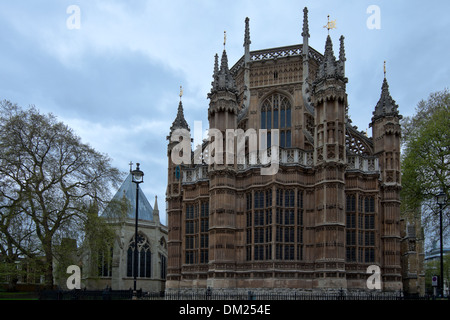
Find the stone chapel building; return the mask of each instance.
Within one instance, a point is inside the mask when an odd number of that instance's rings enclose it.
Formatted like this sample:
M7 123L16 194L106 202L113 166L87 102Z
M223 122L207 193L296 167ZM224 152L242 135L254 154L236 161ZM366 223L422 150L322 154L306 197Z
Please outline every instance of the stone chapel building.
M244 55L229 69L226 49L222 54L220 64L216 53L208 113L209 128L221 133L190 152L190 161L178 164L172 160L174 152L178 152L179 140L170 138L177 132L192 132L185 119L181 100L168 137L168 182L166 194L168 222L168 265L166 286L167 290L212 289L230 290L239 289L252 290L274 288L316 290L326 289L367 290L368 266L380 267L382 291L402 290L401 256L400 203L401 176L400 159L401 117L396 103L390 94L387 78L380 79L381 89L379 101L375 101L369 125L372 129L372 138L354 127L349 116L346 86L344 37L340 36L338 58L334 54L331 36L327 36L323 54L309 46L308 9L304 8L302 44L252 51L250 45L249 19L245 19ZM223 146L235 137L227 135L227 129L233 129L235 133L267 130L265 136L258 136L258 146L266 136L268 149L265 154L252 149L249 134L245 143L245 161L238 161L239 153L230 161L216 161L222 153L207 147L222 137ZM260 169L270 167L263 160L264 156L275 158L273 152L278 152L278 168L275 174L262 175ZM205 161L214 156L216 163ZM271 136L279 136L274 142Z
M113 200L121 200L123 197L127 199L130 206L124 219L111 219L107 207L102 214L114 227L116 234L112 248L107 248L99 255L92 255L92 251L85 258L85 270L92 270L82 278L82 285L90 290L110 288L114 290L127 290L133 288L134 274L135 226L136 198L136 184L132 182L132 176L130 172L113 198ZM140 187L139 192L138 229L138 257L137 290L141 289L145 292L157 292L164 291L167 271L167 244L168 238L167 227L160 222L158 205L156 196L153 208ZM106 258L106 254L111 255Z

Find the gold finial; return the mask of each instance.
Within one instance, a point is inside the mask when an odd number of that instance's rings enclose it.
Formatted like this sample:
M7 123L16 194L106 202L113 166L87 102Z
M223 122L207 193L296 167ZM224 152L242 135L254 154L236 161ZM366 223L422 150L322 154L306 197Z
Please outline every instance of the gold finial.
M226 31L224 31L224 44L223 42L224 46L224 50L225 50L226 40Z
M327 28L328 32L329 35L329 29L334 29L338 28L336 26L336 20L330 21L330 15L326 16L328 17L328 21L326 25L322 27Z
M183 94L183 90L181 85L180 87L180 91L179 95L180 97L180 102Z
M383 66L384 70L384 77L386 80L386 61L384 61L384 68Z

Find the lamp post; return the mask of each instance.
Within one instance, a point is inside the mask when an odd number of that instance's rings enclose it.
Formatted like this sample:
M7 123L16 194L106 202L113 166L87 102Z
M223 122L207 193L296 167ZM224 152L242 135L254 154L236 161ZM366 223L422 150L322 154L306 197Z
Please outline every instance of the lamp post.
M440 210L439 215L440 213L440 279L439 283L440 287L440 292L442 298L444 295L444 289L443 268L443 237L442 232L443 234L442 211L443 207L446 203L447 199L447 195L446 194L442 189L439 194L436 196L436 200L439 206Z
M139 192L139 183L143 183L143 179L144 173L139 169L140 163L136 163L136 169L132 171L131 170L132 178L132 182L137 184L136 185L136 201L135 224L135 236L134 259L134 267L133 265L134 273L133 271L134 278L133 295L133 299L137 299L136 283L137 279L138 259L138 214Z

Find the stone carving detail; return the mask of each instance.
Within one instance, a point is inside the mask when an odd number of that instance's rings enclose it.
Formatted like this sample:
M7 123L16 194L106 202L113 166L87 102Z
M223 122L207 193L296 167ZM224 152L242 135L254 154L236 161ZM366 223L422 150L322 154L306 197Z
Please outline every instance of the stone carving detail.
M364 132L359 132L356 128L351 126L347 124L346 129L346 137L345 135L346 143L346 147L349 152L353 154L362 155L368 155L373 153L372 148L373 150L373 143L371 139L366 136Z

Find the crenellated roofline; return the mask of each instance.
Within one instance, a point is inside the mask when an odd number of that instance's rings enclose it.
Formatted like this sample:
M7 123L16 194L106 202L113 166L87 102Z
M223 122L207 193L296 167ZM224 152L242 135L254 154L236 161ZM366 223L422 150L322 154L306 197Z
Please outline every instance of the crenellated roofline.
M293 45L267 49L252 51L250 51L250 62L264 61L287 57L297 56L301 56L303 53L303 44L297 44ZM243 55L233 66L230 70L230 73L234 76L238 73L240 69L244 67L245 63L245 56ZM309 46L308 57L314 59L319 65L323 59L323 55L319 52L313 48Z

